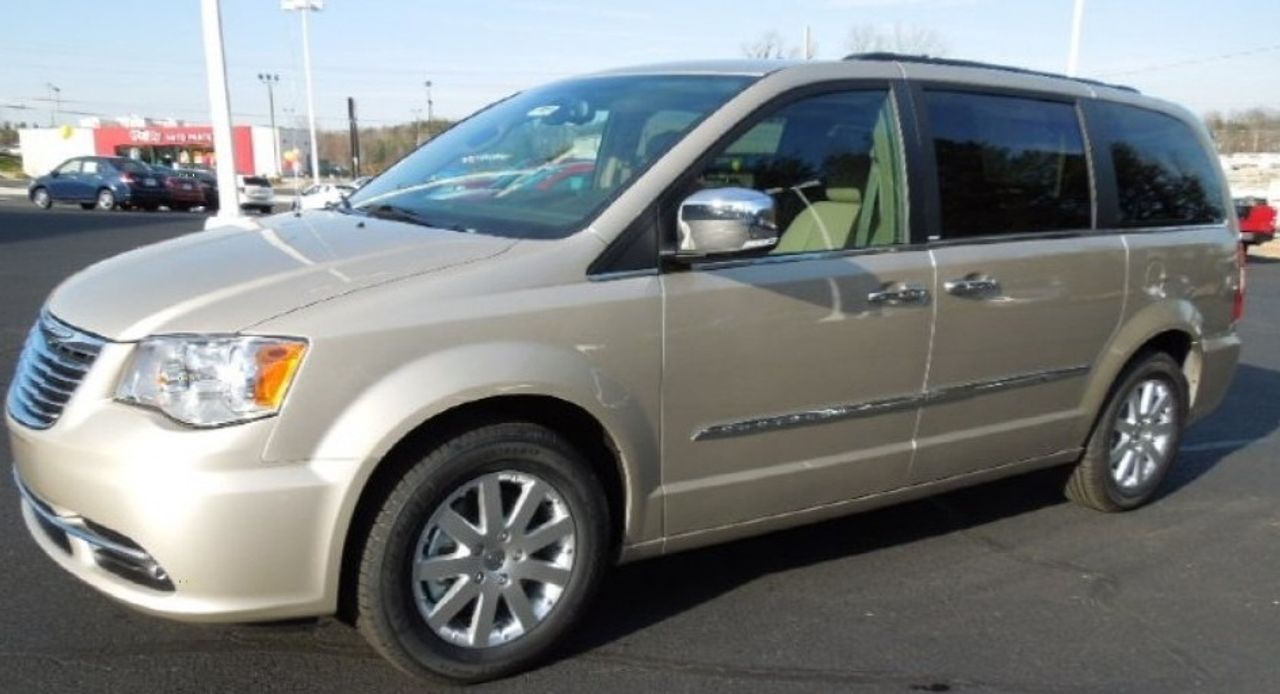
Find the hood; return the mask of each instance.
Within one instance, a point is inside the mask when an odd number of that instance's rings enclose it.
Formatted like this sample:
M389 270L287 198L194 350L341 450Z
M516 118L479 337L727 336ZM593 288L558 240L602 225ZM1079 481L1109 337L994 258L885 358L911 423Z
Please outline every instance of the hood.
M47 307L57 317L73 325L112 340L133 341L151 334L189 332L234 332L295 309L377 285L495 256L514 245L515 240L470 234L332 212L273 217L249 228L224 228L200 232L139 249L102 261L69 278L52 293Z

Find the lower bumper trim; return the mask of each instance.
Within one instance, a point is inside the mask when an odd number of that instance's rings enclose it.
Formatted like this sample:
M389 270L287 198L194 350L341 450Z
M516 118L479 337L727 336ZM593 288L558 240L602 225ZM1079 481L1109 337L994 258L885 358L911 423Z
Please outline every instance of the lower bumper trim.
M23 500L35 514L45 532L59 547L70 552L70 537L83 542L92 550L94 560L101 568L121 577L157 590L170 592L174 590L173 584L165 571L151 555L123 536L81 517L59 515L45 502L37 497L25 484L15 466L13 473L15 484Z

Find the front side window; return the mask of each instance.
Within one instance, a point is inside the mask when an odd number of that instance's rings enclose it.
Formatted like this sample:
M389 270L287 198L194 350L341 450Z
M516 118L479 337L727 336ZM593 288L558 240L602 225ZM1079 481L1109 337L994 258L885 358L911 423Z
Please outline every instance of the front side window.
M1096 131L1100 144L1109 149L1117 187L1120 225L1127 227L1139 227L1218 223L1224 219L1223 193L1219 176L1207 153L1192 129L1182 121L1161 113L1119 104L1096 103L1089 112L1091 129Z
M352 195L349 203L358 212L462 231L520 238L559 238L583 229L593 216L694 127L756 78L721 75L617 75L566 81L518 94L481 112L430 141Z
M894 244L901 240L902 167L893 102L887 89L828 93L801 99L770 112L739 137L714 154L696 178L699 188L744 187L766 192L776 200L780 239L772 254L800 253L864 248Z
M66 162L59 166L55 171L60 175L78 174L81 169L81 160L77 159L73 159Z
M1088 168L1083 139L1075 108L1070 104L1026 98L939 91L926 92L925 101L932 134L940 198L942 234L943 239L1034 232L1087 229L1091 227L1091 204Z

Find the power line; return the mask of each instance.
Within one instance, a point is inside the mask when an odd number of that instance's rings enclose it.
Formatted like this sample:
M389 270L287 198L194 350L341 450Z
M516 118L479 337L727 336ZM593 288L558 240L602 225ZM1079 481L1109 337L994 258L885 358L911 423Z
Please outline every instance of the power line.
M1280 50L1280 43L1255 48L1199 58L1183 60L1151 65L1127 70L1098 73L1100 77L1112 77L1129 75L1180 67L1184 67L1197 65L1253 55Z

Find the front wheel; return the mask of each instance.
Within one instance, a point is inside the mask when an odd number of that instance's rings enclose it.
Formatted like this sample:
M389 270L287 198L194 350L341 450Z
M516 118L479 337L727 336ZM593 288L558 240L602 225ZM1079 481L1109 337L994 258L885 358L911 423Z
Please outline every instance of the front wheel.
M1074 501L1098 510L1112 512L1131 510L1149 502L1172 466L1179 448L1188 410L1188 385L1179 364L1167 354L1157 353L1143 357L1128 368L1118 380L1088 442L1085 452L1068 482L1065 494Z
M466 682L484 681L518 672L547 656L584 612L603 575L608 559L608 511L599 481L581 455L556 433L532 423L488 425L452 439L410 468L390 492L370 530L363 551L357 592L358 626L372 646L395 665L410 674Z
M42 186L33 190L31 196L32 202L38 207L46 210L51 208L53 201L47 189Z

